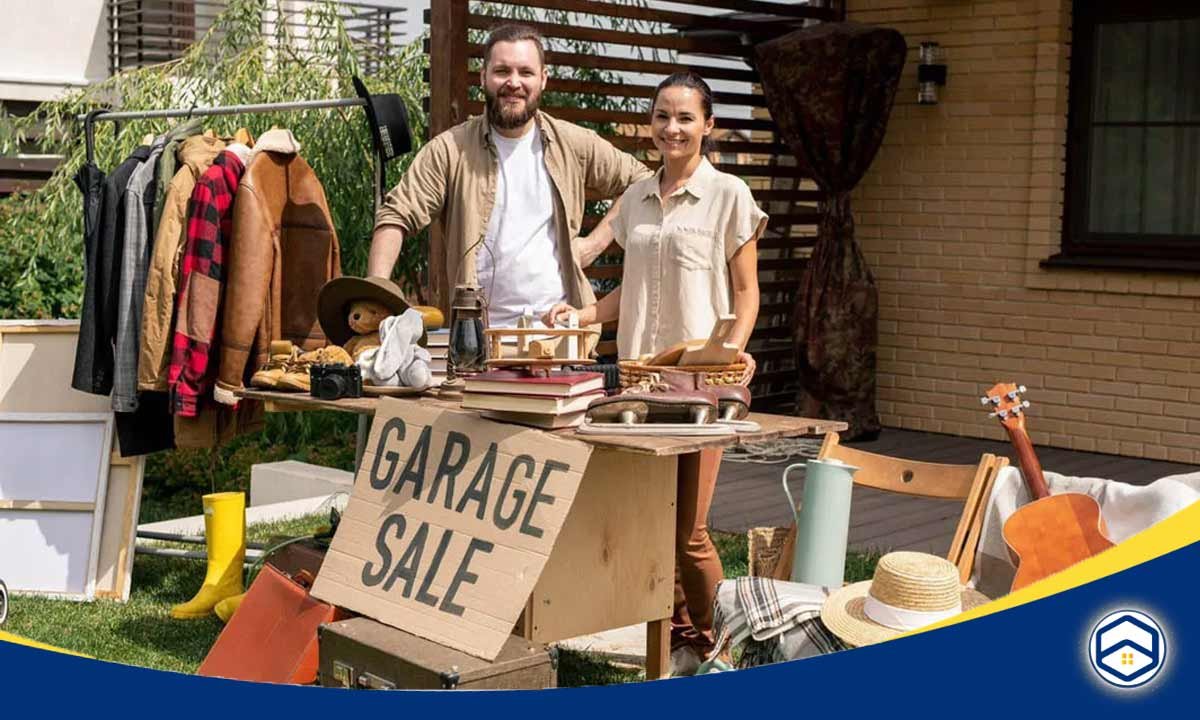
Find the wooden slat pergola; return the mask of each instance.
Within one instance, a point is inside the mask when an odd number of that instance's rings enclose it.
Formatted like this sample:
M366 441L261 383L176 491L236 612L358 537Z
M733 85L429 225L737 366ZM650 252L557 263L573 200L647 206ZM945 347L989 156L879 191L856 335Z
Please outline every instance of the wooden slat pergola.
M542 108L556 117L595 127L618 147L641 157L650 167L658 167L648 131L648 100L663 75L691 69L713 84L719 134L711 158L718 169L744 177L771 221L759 245L760 316L748 348L760 366L752 388L756 408L782 410L794 402L797 378L792 340L791 319L800 276L815 238L819 193L795 166L794 158L777 134L758 86L759 77L749 61L754 44L815 22L844 19L843 0L798 5L754 0L690 0L671 4L682 10L669 10L607 0L512 0L484 4L467 0L437 0L427 13L430 95L427 106L431 137L484 110L478 86L483 36L490 27L516 19L537 29L548 39L547 59L552 75ZM442 229L435 225L430 235L429 300L445 306L451 292L445 272ZM615 244L586 272L602 296L621 277L620 250ZM607 340L598 347L602 355L615 354L615 342ZM582 224L586 233L599 218L597 209Z

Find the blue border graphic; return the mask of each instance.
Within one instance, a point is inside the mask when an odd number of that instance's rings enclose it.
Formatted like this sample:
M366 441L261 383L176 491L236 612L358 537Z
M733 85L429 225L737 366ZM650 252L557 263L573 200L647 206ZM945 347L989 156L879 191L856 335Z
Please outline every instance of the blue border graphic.
M319 717L333 713L364 718L406 716L438 720L487 713L490 718L538 713L567 718L697 717L739 719L767 711L802 716L820 713L839 718L909 715L924 717L1038 717L1061 711L1090 719L1145 711L1194 713L1200 686L1200 652L1200 624L1191 590L1200 560L1200 542L1078 588L965 623L871 647L750 670L631 685L540 691L374 692L245 683L148 670L0 643L0 694L4 715L11 718L110 714L128 719L149 712L183 716L208 707L224 714ZM1118 689L1101 681L1080 654L1087 652L1096 620L1125 607L1150 614L1169 636L1174 650L1154 683L1135 689Z

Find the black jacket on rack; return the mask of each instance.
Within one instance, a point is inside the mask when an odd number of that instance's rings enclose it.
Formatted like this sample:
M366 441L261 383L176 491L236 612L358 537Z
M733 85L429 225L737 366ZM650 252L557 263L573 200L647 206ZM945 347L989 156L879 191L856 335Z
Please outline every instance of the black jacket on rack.
M94 392L97 385L94 374L95 362L95 350L97 343L98 284L96 278L99 262L99 243L103 193L105 177L103 172L93 163L85 163L77 172L74 179L83 196L83 242L85 257L85 287L81 307L81 321L73 370L72 387L85 392Z
M72 382L74 389L93 394L108 395L112 390L114 363L113 342L116 334L117 302L125 219L124 196L127 183L138 164L147 160L150 154L150 146L140 146L104 180L100 194L98 221L89 237L86 218L88 207L95 207L89 199L89 192L95 192L93 171L100 172L95 166L85 166L81 172L88 170L88 185L79 184L84 193L86 270L83 308ZM86 245L90 239L93 246Z

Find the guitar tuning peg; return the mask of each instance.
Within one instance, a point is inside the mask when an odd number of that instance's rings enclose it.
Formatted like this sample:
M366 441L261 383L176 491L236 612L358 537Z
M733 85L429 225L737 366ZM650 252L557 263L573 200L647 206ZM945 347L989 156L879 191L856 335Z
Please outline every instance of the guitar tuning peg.
M988 414L989 417L994 418L999 416L1000 415L996 412L992 412Z
M980 401L982 405L988 405L990 401L988 397L984 396L985 397L980 397Z
M1030 407L1030 401L1026 400L1024 402L1023 400L1022 406L1026 408Z
M1022 385L1018 387L1018 392L1023 394L1023 393L1027 392L1027 390L1026 386Z
M994 396L990 398L990 400L993 405L999 405L1001 401L1000 397L998 396Z
M1006 394L1009 400L1016 400L1017 396L1017 391L1013 390L1015 391L1011 391Z

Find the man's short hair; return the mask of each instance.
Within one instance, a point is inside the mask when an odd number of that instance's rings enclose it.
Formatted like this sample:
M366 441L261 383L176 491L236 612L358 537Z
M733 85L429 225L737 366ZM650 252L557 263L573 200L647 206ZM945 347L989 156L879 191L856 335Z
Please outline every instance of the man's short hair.
M490 54L494 45L499 42L507 42L532 41L537 48L540 62L544 68L545 64L544 37L535 29L526 25L514 23L509 23L492 28L485 43L483 59L485 67L490 59Z

